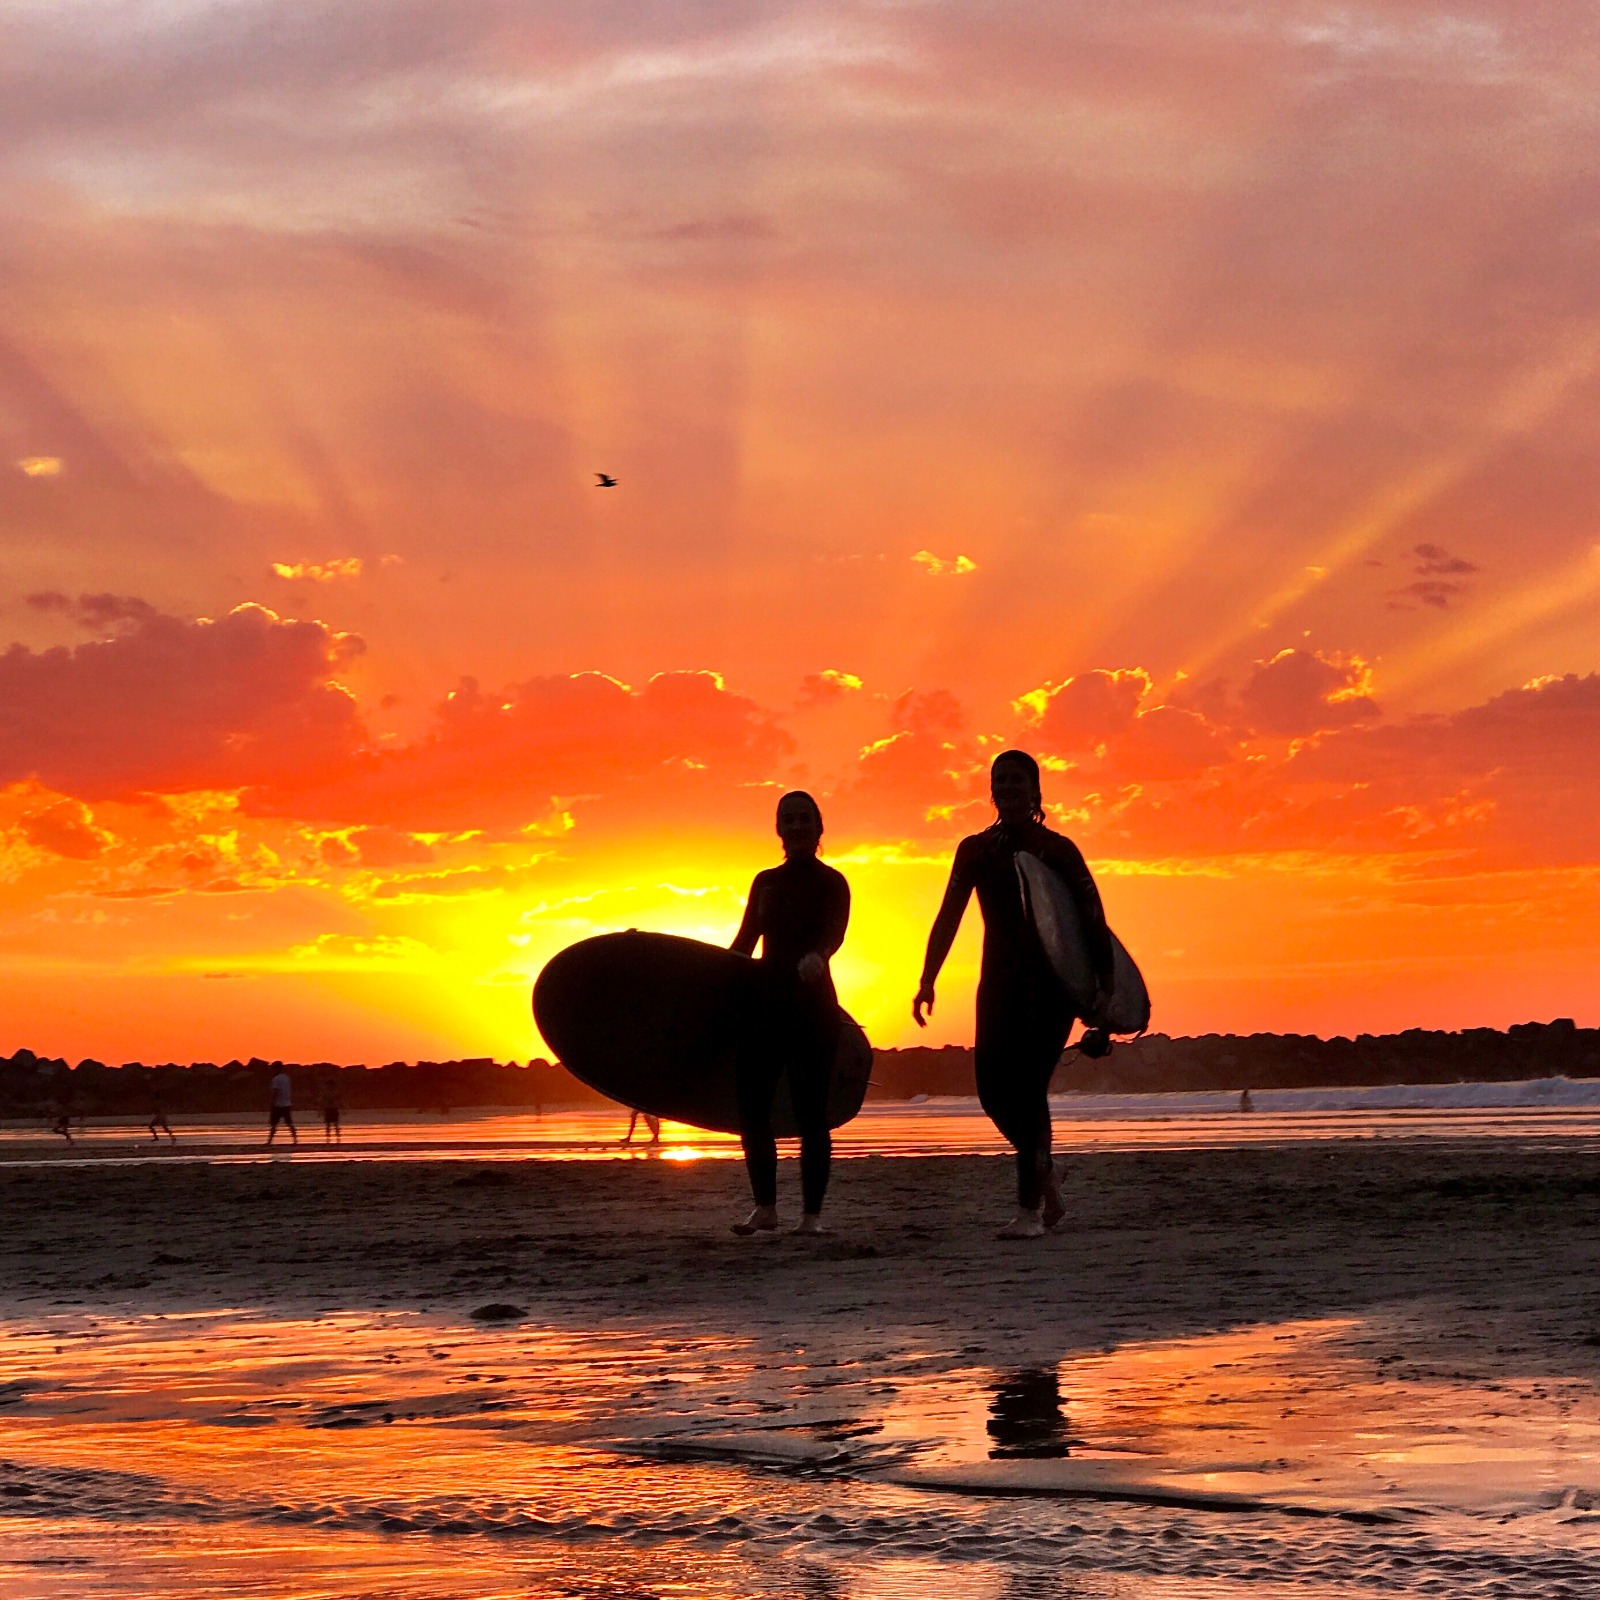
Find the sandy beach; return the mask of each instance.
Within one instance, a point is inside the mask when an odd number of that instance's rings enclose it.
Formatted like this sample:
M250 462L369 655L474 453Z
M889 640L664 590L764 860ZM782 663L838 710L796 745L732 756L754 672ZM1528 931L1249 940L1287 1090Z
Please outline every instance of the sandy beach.
M1354 1142L1342 1146L1076 1156L1067 1160L1068 1223L1043 1242L999 1245L991 1233L1007 1213L1009 1166L1003 1159L867 1160L839 1164L823 1239L735 1239L726 1228L748 1204L737 1162L305 1163L37 1170L0 1173L0 1302L11 1316L56 1310L405 1309L462 1317L487 1300L514 1301L538 1322L621 1322L818 1335L847 1344L860 1333L912 1327L1010 1359L1054 1358L1067 1349L1293 1318L1406 1311L1423 1319L1406 1359L1471 1364L1485 1373L1540 1369L1587 1375L1600 1372L1600 1292L1592 1278L1600 1216L1600 1151Z
M746 1198L739 1163L699 1160L43 1165L1 1172L0 1572L14 1596L655 1594L641 1574L710 1595L908 1596L927 1587L959 1596L1341 1595L1352 1580L1390 1592L1555 1597L1588 1593L1599 1571L1600 1293L1594 1282L1600 1151L1493 1140L1085 1153L1068 1160L1069 1223L1044 1241L998 1244L1011 1170L1002 1158L864 1158L839 1164L824 1239L732 1237ZM171 1575L157 1583L147 1564L159 1546Z

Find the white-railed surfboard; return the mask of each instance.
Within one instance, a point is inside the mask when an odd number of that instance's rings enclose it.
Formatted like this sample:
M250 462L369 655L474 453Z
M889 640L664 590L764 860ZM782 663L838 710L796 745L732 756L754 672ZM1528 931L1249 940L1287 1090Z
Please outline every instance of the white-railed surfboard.
M1097 988L1094 967L1075 900L1065 881L1041 858L1029 852L1017 852L1015 862L1023 904L1048 958L1079 1016L1086 1016ZM1152 1004L1144 978L1120 939L1112 932L1114 988L1104 1013L1091 1021L1114 1034L1139 1034L1148 1029Z

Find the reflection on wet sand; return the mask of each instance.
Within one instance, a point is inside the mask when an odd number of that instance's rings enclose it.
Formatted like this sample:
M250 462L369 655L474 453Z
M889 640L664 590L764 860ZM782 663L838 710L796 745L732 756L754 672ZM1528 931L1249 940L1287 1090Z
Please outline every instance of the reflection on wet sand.
M291 1320L212 1315L12 1322L0 1340L0 1578L8 1600L219 1595L486 1595L512 1592L641 1594L639 1579L713 1598L796 1593L837 1596L1162 1596L1314 1595L1382 1577L1449 1578L1451 1595L1555 1597L1600 1568L1600 1533L1588 1505L1600 1496L1600 1407L1588 1383L1465 1384L1394 1381L1363 1353L1372 1330L1353 1320L1272 1326L1070 1356L1054 1367L973 1368L958 1351L901 1344L855 1354L739 1339L473 1327L412 1315ZM1279 1508L1333 1512L1308 1529Z
M1026 1368L1001 1375L992 1387L987 1428L992 1444L989 1454L992 1460L1067 1457L1072 1443L1063 1410L1058 1374L1054 1368Z

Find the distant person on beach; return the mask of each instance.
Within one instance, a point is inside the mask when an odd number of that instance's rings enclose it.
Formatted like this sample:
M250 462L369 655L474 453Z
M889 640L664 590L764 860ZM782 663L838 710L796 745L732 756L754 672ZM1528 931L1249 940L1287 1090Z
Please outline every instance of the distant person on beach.
M1065 1214L1051 1156L1052 1135L1048 1088L1076 1016L1024 908L1015 856L1028 851L1052 867L1070 889L1088 942L1098 988L1086 1021L1098 1015L1113 986L1111 939L1095 883L1076 844L1045 826L1038 763L1023 751L1007 750L993 760L990 781L997 822L958 844L945 895L932 927L912 1016L923 1027L935 1004L935 982L952 945L969 899L976 892L985 924L976 1010L975 1075L980 1104L1016 1152L1018 1210L997 1236L1008 1239L1039 1237Z
M159 1143L160 1132L165 1130L170 1142L175 1143L175 1136L167 1117L164 1104L164 1097L158 1084L152 1077L147 1088L147 1105L149 1109L148 1127L153 1141Z
M1239 1113L1253 1113L1254 1106L1250 1089L1248 1087L1242 1090L1238 1106Z
M324 1130L325 1144L342 1144L342 1099L337 1073L329 1072L322 1076L319 1087L321 1108Z
M732 950L751 957L759 940L762 954L755 964L735 1072L741 1139L755 1207L732 1231L746 1235L777 1230L777 1154L771 1111L779 1078L787 1068L791 1103L800 1133L803 1215L795 1233L822 1233L821 1213L830 1175L832 1142L828 1119L830 1077L839 1034L839 1007L828 963L843 942L850 914L850 892L843 874L816 859L824 827L819 806L808 792L786 793L778 803L775 828L784 850L784 863L756 874Z
M635 1109L632 1113L627 1131L621 1143L625 1146L631 1144L638 1121L643 1118L650 1136L648 1142L651 1145L659 1144L661 1139L660 1118L650 1113L639 1111Z
M64 1138L69 1145L74 1143L70 1125L73 1111L73 1100L70 1084L58 1086L52 1106L51 1131Z
M269 1134L266 1142L269 1147L273 1144L280 1122L287 1125L294 1145L298 1145L298 1135L292 1112L292 1084L286 1069L280 1067L269 1084Z

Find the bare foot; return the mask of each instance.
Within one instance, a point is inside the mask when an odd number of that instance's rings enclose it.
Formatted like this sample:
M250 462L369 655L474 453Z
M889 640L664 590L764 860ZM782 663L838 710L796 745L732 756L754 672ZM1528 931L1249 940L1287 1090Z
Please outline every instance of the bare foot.
M800 1221L790 1232L797 1235L822 1235L829 1232L824 1226L819 1215L807 1213L803 1215Z
M1014 1218L996 1233L998 1239L1028 1239L1042 1237L1045 1232L1045 1226L1039 1211L1019 1209Z
M776 1231L779 1225L776 1208L759 1206L754 1208L746 1219L732 1225L731 1231L738 1236L749 1236L759 1233Z

